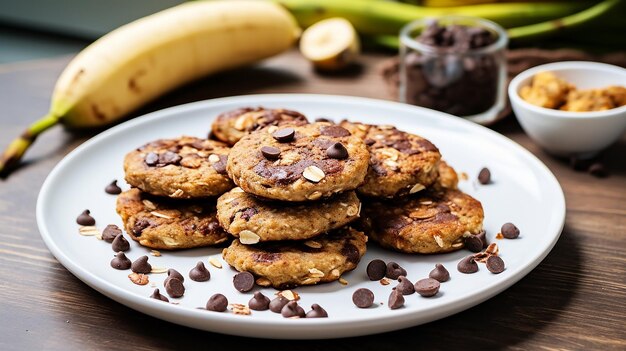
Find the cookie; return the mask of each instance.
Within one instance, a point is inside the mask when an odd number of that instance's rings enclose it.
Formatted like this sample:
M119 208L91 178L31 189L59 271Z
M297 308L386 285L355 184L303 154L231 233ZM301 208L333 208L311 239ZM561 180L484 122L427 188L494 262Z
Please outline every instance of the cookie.
M242 138L231 150L228 161L227 170L233 181L246 192L265 198L286 201L297 201L316 200L341 192L356 189L363 181L367 171L369 156L366 146L361 138L354 136L344 128L324 121L311 124L292 127L280 127L272 126L258 130Z
M127 154L124 161L125 179L132 186L154 195L178 198L193 198L218 196L235 186L228 177L225 167L230 149L227 145L218 141L202 139L186 136L174 139L161 139L147 144Z
M437 180L433 186L434 187L452 189L457 189L459 180L456 171L446 162L442 160L438 165L438 176Z
M354 269L366 251L367 237L361 232L349 227L345 227L308 241L288 241L263 243L256 245L244 245L237 239L232 242L230 246L224 249L222 255L225 261L237 270L251 272L257 279L257 285L270 285L278 289L284 289L304 285L311 285L338 280L343 273Z
M304 240L343 226L353 220L357 219L360 209L360 202L354 191L345 192L323 201L300 203L287 203L262 200L252 195L246 193L240 188L236 188L221 196L217 202L217 213L218 219L223 228L231 234L240 238L243 243L255 244L259 242L282 240Z
M260 107L254 108L246 107L233 110L218 115L212 125L212 133L218 139L230 145L234 145L238 141L244 136L255 130L270 126L295 125L303 125L309 123L305 116L298 112L284 109L267 109Z
M481 203L470 196L460 191L452 189L434 190L429 189L416 194L391 201L383 200L364 201L360 223L361 227L370 238L384 247L407 253L442 253L458 250L464 246L463 239L464 235L478 234L482 229L484 215Z
M357 189L358 193L365 196L389 198L407 195L428 187L436 181L438 173L438 166L441 156L437 147L427 140L419 136L401 131L394 127L382 125L378 126L344 121L339 124L364 140L370 152L369 167L364 184Z
M216 215L215 201L207 199L199 200L179 200L161 197L155 197L142 192L138 189L131 189L122 193L118 196L116 210L121 217L125 228L130 237L143 246L155 249L181 249L215 245L227 241L229 237L219 224Z

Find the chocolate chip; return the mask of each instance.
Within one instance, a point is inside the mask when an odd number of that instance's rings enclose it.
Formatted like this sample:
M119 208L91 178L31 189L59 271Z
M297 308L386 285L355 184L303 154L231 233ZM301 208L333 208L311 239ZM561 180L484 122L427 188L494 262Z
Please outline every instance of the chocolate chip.
M499 274L505 270L505 264L503 260L498 256L497 256L491 255L493 256L489 256L486 262L487 269L491 272L495 274Z
M424 297L431 297L437 294L439 290L440 286L440 282L432 278L426 278L420 280L415 283L414 288L417 293Z
M315 119L315 122L321 122L332 123L334 124L335 122L333 120L323 117L319 117Z
M486 232L485 230L482 230L477 234L474 236L478 237L481 241L484 249L485 248L489 245L487 244L489 244L486 237Z
M151 226L151 224L149 220L143 218L139 218L141 219L136 220L134 224L133 223L132 231L134 235L138 237L141 236L143 231L147 228Z
M268 146L264 146L261 148L261 152L265 158L272 160L278 159L280 155L281 152L279 148Z
M574 170L579 171L588 171L593 161L590 159L583 159L576 157L571 157L570 160L570 165Z
M114 268L120 270L126 270L130 268L131 266L131 262L126 256L123 252L118 252L115 257L111 260L110 265Z
M233 278L233 284L236 290L243 292L247 292L251 290L254 286L255 281L254 276L250 273L245 271L236 274Z
M303 318L306 316L304 309L302 307L298 305L296 301L289 301L281 310L281 315L286 318L296 317Z
M156 166L159 160L159 155L153 152L149 152L145 157L144 162L149 166Z
M397 309L404 306L405 300L402 293L400 293L397 289L392 291L389 297L388 301L388 305L390 309Z
M374 295L372 291L368 289L364 288L359 288L361 289L358 289L353 293L352 300L355 305L360 308L366 308L371 307L374 301Z
M189 275L190 279L194 281L201 282L208 281L210 278L210 273L205 266L203 262L199 261L196 265L195 267L190 270Z
M491 174L489 169L485 167L481 169L478 175L478 179L481 184L486 185L484 184L489 184L491 181Z
M394 289L399 292L403 295L410 295L414 293L415 291L413 283L412 283L404 276L400 276L398 279L399 283L398 284Z
M341 254L346 258L348 262L356 264L360 261L360 254L357 247L354 245L350 243L346 243L342 248L341 250Z
M395 262L389 262L388 264L387 262L386 273L386 277L387 277L391 279L397 279L401 276L406 276L408 272L397 263Z
M105 192L112 195L116 195L121 193L122 191L122 190L117 184L117 180L113 180L110 184L105 187Z
M159 288L155 289L152 295L150 295L150 298L157 299L155 300L160 300L165 302L169 302L169 299L161 294L160 293Z
M102 239L108 243L112 243L113 241L117 236L122 234L122 230L116 225L112 224L108 224L105 228L102 233Z
M77 224L84 226L91 226L95 225L96 221L95 220L91 215L90 217L90 210L86 209L78 216L76 220Z
M270 302L269 307L270 311L274 312L275 313L281 313L282 308L290 301L288 299L282 296L278 296Z
M176 153L169 151L167 151L159 155L158 162L158 166L176 165L177 164L181 161L182 157Z
M306 314L306 318L327 318L328 316L327 312L319 305L318 304L314 304L310 307L313 308L308 312Z
M170 268L167 272L168 277L167 275L166 281L168 279L174 278L178 279L182 282L184 282L184 278L181 273L180 274L177 270Z
M501 228L501 232L504 237L508 239L514 239L518 237L520 233L520 230L513 224L509 222L504 224Z
M295 134L295 130L293 128L287 127L289 128L283 128L276 130L273 134L272 132L272 137L279 142L283 143L292 141L294 138Z
M439 264L436 264L434 269L429 273L429 278L435 279L436 280L440 282L444 282L449 280L450 276L448 271L443 265L438 263Z
M129 250L130 249L130 245L128 241L124 238L123 234L118 234L112 242L112 250L115 252L120 252L120 251L124 252Z
M475 258L471 255L464 258L458 263L457 267L458 271L462 273L469 274L474 273L478 271L478 266L474 259Z
M320 133L321 135L335 137L341 137L350 136L351 134L348 130L340 126L336 125L331 125L333 126L325 126L321 128Z
M223 312L227 310L228 302L227 298L222 294L217 293L217 294L212 295L207 302L206 307L207 310L212 311L219 312Z
M152 267L148 261L148 257L144 255L140 257L132 263L131 268L132 272L146 274L151 273Z
M254 297L249 300L248 305L250 309L254 310L261 311L269 309L270 301L271 300L260 292L255 292Z
M368 146L370 146L376 143L376 140L369 138L368 138L364 140L364 143Z
M385 277L387 270L387 266L384 261L383 261L379 259L373 259L368 265L366 269L367 274L368 278L372 281L377 281Z
M474 252L480 252L483 248L483 242L478 236L474 235L470 235L464 238L465 246L469 251Z
M588 172L592 175L599 178L604 178L609 176L609 173L604 164L600 163L601 162L596 162L589 167Z
M348 152L344 145L340 143L335 143L329 147L326 151L327 156L331 158L338 159L344 159L348 157Z
M228 159L227 155L218 155L219 159L220 160L212 164L213 169L219 174L225 175L227 173L226 168Z
M165 283L165 288L168 295L173 298L178 298L183 296L184 295L185 289L183 283L179 279L170 277Z

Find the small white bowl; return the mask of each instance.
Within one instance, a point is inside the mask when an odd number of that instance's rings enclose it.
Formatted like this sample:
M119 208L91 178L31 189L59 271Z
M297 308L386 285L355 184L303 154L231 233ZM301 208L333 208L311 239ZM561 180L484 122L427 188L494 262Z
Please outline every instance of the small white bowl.
M534 67L518 74L511 82L507 91L515 114L519 122L527 134L536 142L549 152L559 156L591 157L610 145L620 138L626 130L626 106L603 111L583 112L573 112L544 108L528 103L520 97L519 92L522 87L530 84L532 77L536 74L543 71L549 71L580 89L604 88L613 85L626 86L626 69L611 65L592 62L571 61L546 64Z

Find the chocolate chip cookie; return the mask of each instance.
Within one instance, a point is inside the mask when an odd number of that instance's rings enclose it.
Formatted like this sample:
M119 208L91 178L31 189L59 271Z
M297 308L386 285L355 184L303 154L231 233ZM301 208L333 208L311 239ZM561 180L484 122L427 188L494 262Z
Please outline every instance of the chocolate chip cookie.
M238 238L232 242L230 246L224 249L222 254L225 261L239 271L248 271L256 277L258 285L270 285L278 289L290 288L303 285L311 285L338 280L343 273L354 269L366 251L367 237L361 232L349 227L345 227L307 241L288 241L263 243L256 245L242 245Z
M202 139L186 136L174 139L161 139L147 144L127 154L124 161L125 179L132 186L154 195L176 198L193 198L218 196L234 187L226 172L226 165L229 149L227 145L218 141Z
M286 201L296 201L317 200L337 193L354 189L362 183L367 172L369 153L362 139L353 135L345 128L324 121L311 124L291 127L280 127L272 126L258 130L242 138L231 150L228 161L227 170L233 181L246 192L265 198Z
M427 140L419 136L401 131L392 126L363 124L344 121L339 124L353 134L363 139L370 152L369 167L364 184L357 189L358 193L367 196L389 198L401 196L414 193L428 187L436 181L438 166L441 156L437 147Z
M430 189L419 193L391 201L371 199L363 203L362 215L359 224L369 237L383 246L398 251L410 253L442 253L458 250L464 246L463 235L479 234L482 229L484 215L481 203L470 196L460 191L452 189Z
M229 237L219 224L216 215L215 201L207 199L199 200L179 200L161 197L156 197L142 192L138 189L131 189L122 193L118 196L116 210L121 217L127 232L133 240L144 246L155 249L179 249L215 245L226 241Z
M240 188L236 188L221 196L217 202L217 213L218 219L223 228L231 234L239 238L243 244L254 244L258 242L282 240L304 240L343 226L359 217L360 202L354 191L344 192L323 201L300 203L288 203L262 200L252 195L246 193Z
M218 139L230 145L234 145L238 141L244 136L255 130L270 126L295 125L303 125L309 123L305 116L298 112L284 109L268 109L261 107L254 108L246 107L222 113L215 120L212 125L212 133Z

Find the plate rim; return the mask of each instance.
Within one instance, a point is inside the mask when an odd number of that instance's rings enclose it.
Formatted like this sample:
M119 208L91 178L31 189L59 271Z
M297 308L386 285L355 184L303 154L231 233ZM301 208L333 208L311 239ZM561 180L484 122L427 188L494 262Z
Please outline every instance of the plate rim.
M376 316L374 324L367 318L351 322L342 318L324 319L305 319L294 323L290 319L271 321L272 326L284 330L283 339L328 338L367 335L411 327L446 317L474 306L504 291L531 272L551 251L561 235L565 222L566 206L564 194L559 182L547 166L529 151L514 141L488 128L445 113L424 108L392 101L343 95L313 94L251 94L205 100L179 105L156 111L137 117L114 126L92 137L67 154L53 169L46 178L37 197L36 216L40 234L47 247L57 260L76 277L87 285L108 297L132 309L165 320L190 327L199 328L185 318L200 318L209 322L214 321L223 324L214 328L204 329L231 335L274 338L261 332L266 322L224 314L210 313L200 310L193 310L170 304L163 304L147 297L138 296L91 273L64 253L57 245L44 222L44 203L54 181L67 163L87 149L101 140L122 131L150 121L170 118L175 114L204 109L231 103L254 104L273 103L280 100L287 104L296 102L314 102L327 101L332 103L345 104L374 105L399 112L405 110L413 114L421 112L447 119L452 123L459 123L473 131L484 133L511 147L519 154L539 168L552 184L550 188L554 190L557 209L553 209L561 219L554 228L549 228L546 232L556 232L547 247L532 257L524 267L514 274L497 283L495 287L471 294L468 298L445 306L427 308L421 312L420 319L412 318L412 310L384 316ZM241 332L232 332L231 327L239 327ZM313 328L318 328L316 332L310 332Z

